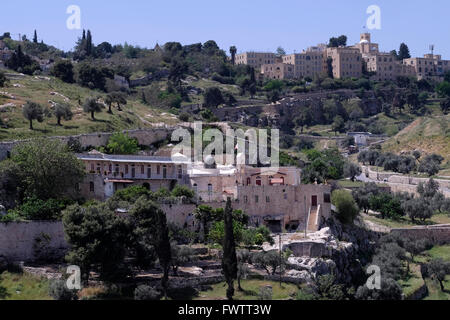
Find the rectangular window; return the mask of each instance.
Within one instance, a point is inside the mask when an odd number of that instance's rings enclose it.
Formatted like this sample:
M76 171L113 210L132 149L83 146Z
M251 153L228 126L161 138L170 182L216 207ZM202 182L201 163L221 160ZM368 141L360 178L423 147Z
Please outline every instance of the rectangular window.
M95 187L94 182L90 182L90 192L94 192L95 191Z
M324 195L324 203L331 203L331 195L326 193Z
M150 165L147 169L147 178L149 178L150 180L152 173L151 167Z
M259 196L256 195L255 198L255 203L258 203L259 201Z
M266 203L270 203L270 197L268 196L266 196Z

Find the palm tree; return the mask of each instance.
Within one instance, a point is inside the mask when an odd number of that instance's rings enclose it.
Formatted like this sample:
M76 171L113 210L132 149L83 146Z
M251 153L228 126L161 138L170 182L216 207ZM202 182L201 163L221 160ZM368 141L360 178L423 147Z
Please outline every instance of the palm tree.
M231 62L234 66L235 64L235 57L237 52L237 48L235 46L231 46L230 49L231 58Z

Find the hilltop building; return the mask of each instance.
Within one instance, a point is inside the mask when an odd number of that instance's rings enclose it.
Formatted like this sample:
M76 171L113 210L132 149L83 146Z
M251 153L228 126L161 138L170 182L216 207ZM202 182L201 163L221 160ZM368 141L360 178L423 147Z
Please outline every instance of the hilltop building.
M412 68L415 74L419 80L422 79L442 81L445 73L450 71L450 60L442 60L442 55L425 54L423 58L411 58L403 60L403 64Z
M260 69L262 65L267 64L274 64L277 60L276 54L275 53L265 52L245 52L236 55L236 65L248 65L256 69Z

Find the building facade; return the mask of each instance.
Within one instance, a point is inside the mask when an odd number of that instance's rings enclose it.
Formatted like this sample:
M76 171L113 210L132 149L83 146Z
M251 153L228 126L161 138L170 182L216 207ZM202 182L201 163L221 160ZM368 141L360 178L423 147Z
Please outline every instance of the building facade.
M327 48L326 53L326 60L330 59L331 64L332 68L333 77L336 79L351 78L361 78L363 69L362 55L359 49L354 47L338 47L336 48ZM323 70L327 71L328 66L328 62L327 60Z
M248 65L256 69L260 69L262 65L269 64L274 64L277 60L275 53L265 52L246 52L238 54L237 53L235 63L238 65Z
M294 77L298 79L307 77L313 79L318 76L323 72L324 68L324 55L323 51L318 50L316 51L307 51L302 53L296 54L292 54L283 56L283 63L293 65L294 67Z
M295 72L295 67L289 64L281 63L276 63L272 64L265 64L261 66L261 74L264 79L292 79L296 78L294 70Z
M442 81L445 73L450 71L450 60L443 60L441 55L427 54L422 58L413 58L405 59L403 62L404 65L413 68L414 72L418 79L426 79L431 80Z
M317 230L321 221L329 217L331 210L330 197L331 187L326 185L301 185L301 170L293 167L267 168L257 168L245 165L222 165L199 163L190 163L187 158L181 155L177 155L172 158L141 156L128 156L106 155L96 151L86 154L78 154L78 158L83 161L86 171L86 178L79 188L81 195L87 199L93 199L104 201L113 196L116 191L135 185L143 186L155 192L161 188L171 189L177 185L186 185L194 191L198 202L209 204L214 207L219 207L229 198L234 199L233 208L242 210L249 215L252 226L267 225L274 233L283 229L296 230ZM185 221L179 224L192 225L192 215L186 214Z

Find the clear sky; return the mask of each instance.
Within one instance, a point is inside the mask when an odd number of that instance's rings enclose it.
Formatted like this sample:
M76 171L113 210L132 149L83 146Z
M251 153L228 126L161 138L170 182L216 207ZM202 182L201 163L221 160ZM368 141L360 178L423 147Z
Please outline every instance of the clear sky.
M68 5L78 5L81 10L81 27L92 31L94 43L105 41L115 44L126 42L144 47L153 47L156 42L162 44L168 41L176 41L186 44L215 40L221 48L228 50L231 45L237 46L239 52L252 50L259 51L275 51L278 46L282 46L288 53L299 52L309 46L326 42L331 36L348 35L350 45L359 41L359 34L367 29L363 29L369 16L366 11L370 5L378 5L381 10L381 30L371 30L373 42L380 43L380 50L387 51L398 48L401 42L407 42L413 56L421 56L429 51L429 44L435 44L436 52L442 54L444 58L450 59L450 1L446 0L308 0L226 0L129 0L121 1L109 0L2 0L0 12L0 33L10 31L15 39L19 34L25 34L31 39L35 28L38 32L39 39L66 50L72 49L76 40L81 34L81 30L70 30L65 26L69 15L65 13Z

